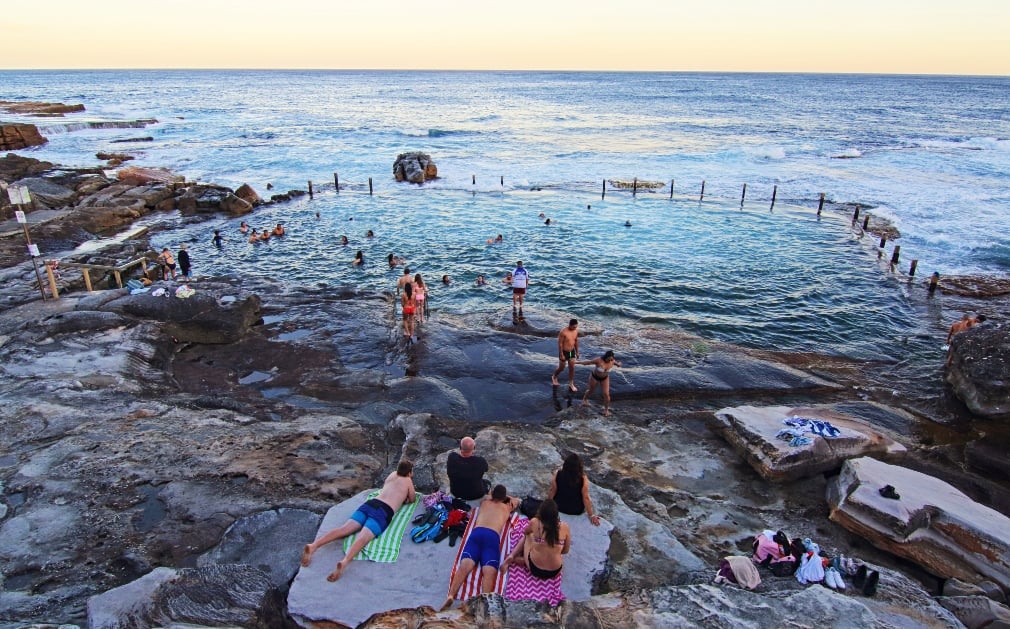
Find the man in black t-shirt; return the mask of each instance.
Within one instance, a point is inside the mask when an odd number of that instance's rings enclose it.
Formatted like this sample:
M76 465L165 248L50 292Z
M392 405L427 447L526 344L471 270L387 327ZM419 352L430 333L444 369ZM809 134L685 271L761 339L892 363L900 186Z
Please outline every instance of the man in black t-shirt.
M473 500L481 498L486 495L490 487L490 482L484 479L483 475L488 471L488 462L482 457L474 454L476 445L474 439L470 437L465 437L461 440L459 453L453 452L448 455L447 468L451 495L464 500Z

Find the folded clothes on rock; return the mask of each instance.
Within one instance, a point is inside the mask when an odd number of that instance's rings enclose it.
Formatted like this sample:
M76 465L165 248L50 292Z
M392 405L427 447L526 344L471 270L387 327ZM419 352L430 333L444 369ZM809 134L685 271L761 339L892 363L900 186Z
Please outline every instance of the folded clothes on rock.
M833 438L837 437L841 434L841 430L832 425L829 421L793 416L783 420L783 424L799 429L804 432L809 432L827 438Z

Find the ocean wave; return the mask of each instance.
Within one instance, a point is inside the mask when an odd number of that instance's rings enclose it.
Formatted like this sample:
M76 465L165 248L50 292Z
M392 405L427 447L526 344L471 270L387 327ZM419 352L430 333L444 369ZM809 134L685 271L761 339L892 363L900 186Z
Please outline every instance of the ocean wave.
M862 157L862 153L858 149L854 148L849 148L836 155L833 156L833 158L838 159L844 159L857 158Z

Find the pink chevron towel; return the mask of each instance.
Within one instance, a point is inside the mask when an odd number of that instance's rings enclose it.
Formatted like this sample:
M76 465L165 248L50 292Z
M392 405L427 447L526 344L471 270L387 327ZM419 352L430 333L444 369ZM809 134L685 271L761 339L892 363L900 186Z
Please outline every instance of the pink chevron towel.
M533 577L521 562L515 561L509 568L504 597L509 600L534 600L542 602L546 602L552 606L556 606L566 598L561 589L562 572L547 581ZM514 549L520 541L529 523L529 519L521 518L515 524L510 531L509 550Z

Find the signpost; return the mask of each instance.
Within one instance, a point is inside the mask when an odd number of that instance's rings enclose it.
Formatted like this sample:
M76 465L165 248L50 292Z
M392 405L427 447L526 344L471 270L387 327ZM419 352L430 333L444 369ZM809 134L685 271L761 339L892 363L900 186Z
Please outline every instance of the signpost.
M37 257L41 255L38 246L31 242L27 224L27 219L24 211L18 208L15 212L15 217L18 223L22 225L29 254L31 256L41 295L44 301L46 300L46 294L37 262ZM30 190L25 186L8 186L7 193L11 203L19 208L23 205L31 204Z

